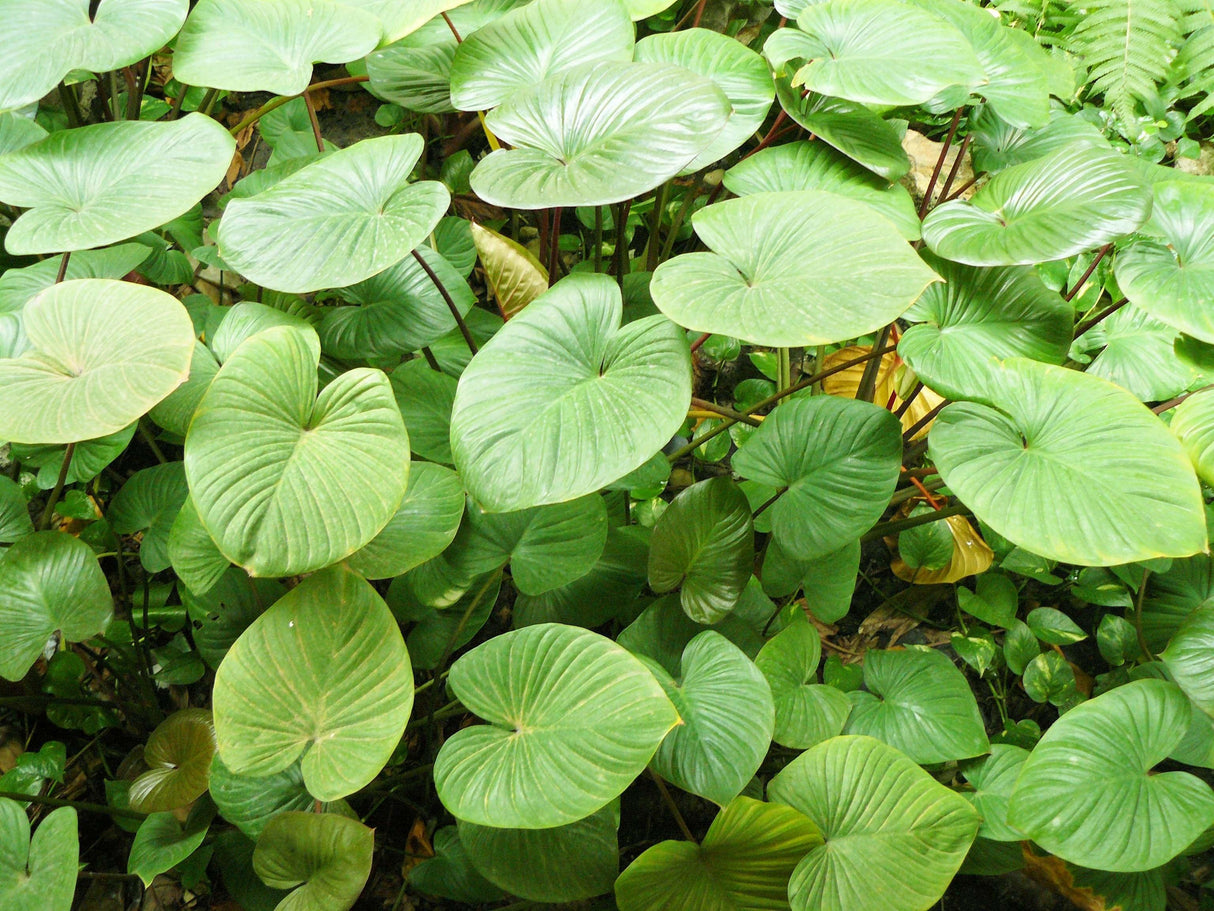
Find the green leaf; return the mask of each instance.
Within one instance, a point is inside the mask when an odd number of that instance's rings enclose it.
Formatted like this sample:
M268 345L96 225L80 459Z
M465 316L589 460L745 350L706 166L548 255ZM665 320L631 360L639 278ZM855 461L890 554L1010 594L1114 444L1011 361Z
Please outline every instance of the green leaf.
M1074 350L1077 356L1082 352L1099 351L1084 372L1108 380L1127 389L1143 402L1165 401L1189 387L1198 377L1197 371L1176 354L1175 347L1180 337L1177 329L1133 305L1122 307L1083 334L1075 343Z
M446 826L436 831L433 838L434 857L423 861L410 871L408 879L411 885L424 894L434 895L469 904L501 900L507 897L506 893L483 877L473 866L461 841L456 826Z
M680 679L667 678L660 666L655 673L684 722L667 734L651 763L652 769L678 787L724 806L738 796L759 768L771 744L775 716L771 690L762 673L744 653L716 631L706 631L693 638L683 651Z
M1211 646L1214 641L1214 607L1202 607L1190 614L1173 636L1167 647L1160 655L1173 679L1196 706L1214 717L1214 677L1211 673Z
M1199 486L1182 450L1156 416L1124 390L1096 377L1015 357L992 368L992 379L981 397L988 403L953 403L939 414L929 436L931 456L950 489L985 522L1010 541L1045 557L1090 566L1112 565L1163 556L1183 556L1205 550L1206 532Z
M33 525L29 513L27 500L19 485L7 477L0 477L0 543L9 544L33 532Z
M151 573L162 571L172 565L167 548L170 530L188 495L183 465L179 462L170 462L139 471L128 479L111 501L105 516L116 534L131 534L143 532L139 550L141 564Z
M199 595L204 595L214 587L228 570L232 564L222 553L202 523L192 499L187 498L181 509L172 522L168 535L167 547L168 559L180 582L187 588Z
M194 112L175 121L162 123L127 121L92 125L54 133L40 142L0 157L0 201L28 209L11 226L4 241L11 254L54 253L107 245L157 227L186 212L223 180L235 149L234 140L222 126L210 118Z
M731 105L713 82L674 65L629 62L582 65L517 92L486 117L486 127L513 148L496 150L480 161L471 176L471 187L481 199L494 205L528 210L556 206L595 206L623 201L646 193L682 171L709 145L730 119Z
M198 850L206 836L215 813L215 806L208 798L195 804L184 824L171 812L153 813L141 823L131 846L127 864L128 872L139 876L145 887L149 887L157 876L182 863Z
M31 443L70 443L108 435L127 427L186 378L194 340L192 324L182 305L167 293L150 287L101 279L84 279L58 284L40 293L23 310L24 328L32 347L18 358L0 359L0 439Z
M0 798L0 891L5 897L5 911L70 911L74 899L79 852L76 809L60 808L52 811L44 818L31 841L29 821L24 806L10 799Z
M405 363L393 370L389 378L396 401L407 427L413 452L424 459L449 465L453 463L450 440L450 419L457 386L456 378L432 369L420 358Z
M287 768L302 754L302 772L309 791L318 799L331 801L361 789L383 769L400 739L413 705L412 671L403 639L388 607L364 579L339 566L308 577L253 622L232 647L215 677L214 696L215 728L221 757L233 772L265 777Z
M179 437L185 436L197 405L220 367L217 359L201 341L196 340L190 362L188 379L171 392L148 412L148 416L161 427Z
M244 571L230 565L213 586L202 593L183 586L179 588L180 597L187 609L192 626L195 645L203 659L214 668L218 667L230 648L249 625L272 603L284 594L287 590L275 580L250 579Z
M618 873L619 861L617 838L620 816L618 801L613 801L590 816L566 825L544 829L514 829L492 828L463 821L459 822L459 837L467 856L478 873L510 894L536 902L573 902L610 892Z
M389 604L398 620L414 622L406 641L414 667L423 670L432 670L443 664L452 652L471 641L487 622L499 596L502 577L500 570L473 577L455 588L444 592L444 603L440 608L419 599L417 589L425 589L425 584L418 585L417 577L433 566L450 566L440 556L395 581L389 591Z
M990 755L964 765L963 770L967 781L973 786L974 790L961 792L981 815L983 820L978 833L979 837L1002 842L1020 842L1023 836L1008 826L1007 821L1008 803L1018 776L1029 755L1028 751L1020 747L1003 744L994 744L991 749Z
M1168 571L1150 575L1143 611L1142 626L1144 637L1149 648L1156 652L1164 649L1173 635L1193 611L1214 604L1214 558L1207 554L1200 554L1188 559L1175 561ZM1139 574L1140 583L1143 577Z
M1087 638L1087 634L1072 620L1064 613L1054 608L1038 607L1029 612L1026 618L1026 623L1038 639L1049 645L1069 645Z
M253 859L254 870L264 883L272 888L293 890L278 906L278 911L347 911L357 900L371 871L374 845L374 831L356 820L339 815L286 811L272 819L259 836Z
M544 80L582 65L607 64L632 60L634 29L628 12L621 0L539 0L497 18L467 36L456 49L450 71L450 92L452 104L459 110L474 111L491 109Z
M445 741L434 764L434 782L442 803L460 820L503 828L549 828L585 818L619 795L643 769L668 731L678 722L678 714L649 670L620 646L592 632L555 624L542 624L502 634L468 652L452 665L448 680L449 690L468 709L491 723L462 729Z
M923 237L930 249L945 259L977 266L1026 265L1061 259L1101 245L1141 227L1151 210L1151 195L1127 157L1079 142L1067 146L1045 157L1001 171L969 200L948 202L934 208L923 222Z
M1015 674L1024 674L1029 664L1041 653L1039 642L1025 623L1012 618L1006 632L1004 640L1004 653L1009 669Z
M1076 864L1116 872L1146 871L1162 865L1185 849L1214 819L1214 795L1207 784L1186 772L1151 772L1181 740L1190 722L1189 703L1177 686L1160 680L1134 681L1072 708L1049 728L1025 763L1010 801L1008 823L1048 851Z
M1101 656L1111 665L1116 667L1136 658L1141 652L1135 627L1127 620L1115 614L1107 614L1101 619L1097 632L1097 643Z
M234 824L247 836L256 839L272 819L284 811L312 812L316 802L305 786L301 769L298 762L272 775L255 777L234 774L216 754L210 768L209 791L224 819Z
M763 646L754 662L767 680L771 688L775 709L775 724L773 739L780 745L796 749L806 749L841 733L852 707L846 695L833 687L818 684L818 666L821 654L821 643L816 629L800 615L795 615L795 620Z
M748 583L754 558L754 533L749 504L741 490L727 477L717 477L692 485L678 495L658 520L651 539L648 564L648 582L655 592L664 593L678 588L682 608L693 621L708 624L718 622L734 608Z
M1015 622L1018 605L1018 594L1014 582L1006 576L994 573L985 573L978 576L976 582L976 592L971 592L960 585L957 589L958 606L963 611L992 626L1010 629Z
M923 911L939 899L963 860L980 824L979 816L962 797L942 786L898 750L867 737L844 736L830 739L801 754L771 780L768 793L772 800L799 809L819 827L826 844L810 851L798 864L789 884L788 895L794 911Z
M565 278L512 319L473 358L460 379L451 418L451 443L457 469L470 494L489 511L507 511L568 500L596 490L647 462L682 425L691 396L690 357L682 331L657 315L633 321L621 328L622 302L617 284L605 275L574 274ZM634 414L645 414L645 421L633 420Z
M16 681L21 679L42 653L50 636L58 630L62 643L79 642L102 632L112 617L112 603L108 584L91 549L78 539L59 532L38 532L22 538L8 548L0 562L0 677Z
M132 423L114 433L92 439L80 441L74 444L73 456L63 481L68 484L91 480L126 450L134 435L136 424ZM12 443L10 450L11 455L27 469L37 468L36 486L44 490L52 489L58 481L66 453L66 446L54 444L28 444ZM96 518L95 509L89 504L85 517L91 520ZM67 515L61 510L69 508L65 502L56 507L60 515Z
M210 710L187 708L173 713L153 731L146 744L143 757L149 769L131 783L129 797L130 807L137 812L152 813L172 810L191 803L207 791L211 764L216 748L215 733Z
M952 532L946 523L934 521L907 529L898 534L898 555L911 570L925 569L931 571L942 569L951 562L956 544ZM935 511L931 506L924 505L913 508L906 518L915 518L931 514Z
M173 61L174 77L187 85L211 87L239 92L265 92L285 96L299 95L308 86L314 62L345 63L362 57L375 48L381 36L381 24L376 17L350 3L309 0L259 0L255 7L237 0L199 0L177 38Z
M887 743L921 764L968 758L987 752L990 746L974 695L961 671L942 653L931 650L871 650L866 653L864 663L864 682L867 692L855 691L848 694L853 706L846 729L850 733L868 735Z
M881 517L897 482L901 461L901 426L891 413L869 403L829 396L817 396L790 401L777 407L734 458L733 465L738 473L758 482L786 490L771 508L772 530L781 545L803 560L817 558L840 549L872 526Z
M119 280L138 267L148 257L148 248L141 244L129 243L98 250L75 251L69 259L63 279L101 278ZM32 265L17 269L9 269L0 274L0 312L18 312L39 292L55 284L62 257L45 259Z
M615 883L615 896L620 911L649 911L659 908L669 911L777 911L788 907L788 880L799 860L823 843L816 827L805 815L790 807L739 796L718 813L701 844L688 841L664 841L648 849L621 874Z
M1073 335L1074 310L1059 294L1047 288L1035 270L1026 266L978 268L952 263L927 253L924 261L943 278L945 283L931 285L904 316L915 323L904 332L897 351L927 387L956 400L987 384L991 358L1023 357L1054 364L1063 363Z
M278 326L290 326L300 329L306 329L312 324L300 315L253 301L242 301L221 312L219 327L209 334L208 342L210 349L220 364L225 363L243 342L264 330Z
M682 653L688 643L699 633L714 628L752 658L760 651L763 641L758 632L737 616L731 615L711 627L692 620L682 608L677 596L671 595L652 601L630 625L619 634L618 643L633 653L645 656L655 661L673 677L679 674ZM739 608L748 599L744 593Z
M258 576L284 576L314 570L346 557L372 540L394 516L405 494L409 470L407 434L386 377L380 371L363 368L346 371L316 395L319 345L314 332L281 325L264 331L243 343L218 372L198 407L186 439L184 461L193 501L207 530L226 557ZM307 529L324 529L324 534L310 534Z
M1168 324L1206 342L1214 342L1214 320L1208 312L1209 301L1214 294L1214 195L1214 187L1190 182L1168 181L1155 184L1150 235L1139 236L1117 254L1114 273L1123 293L1135 305Z
M1048 651L1032 657L1024 668L1022 682L1026 694L1035 701L1041 703L1047 702L1064 709L1080 701L1074 671L1064 656L1053 651Z
M731 335L766 346L803 346L833 343L870 332L900 316L937 276L920 261L892 224L864 203L824 191L806 190L796 192L762 193L714 204L693 216L695 231L712 251L683 254L659 265L650 287L655 303L667 316L691 330ZM849 301L847 308L837 305L842 298Z

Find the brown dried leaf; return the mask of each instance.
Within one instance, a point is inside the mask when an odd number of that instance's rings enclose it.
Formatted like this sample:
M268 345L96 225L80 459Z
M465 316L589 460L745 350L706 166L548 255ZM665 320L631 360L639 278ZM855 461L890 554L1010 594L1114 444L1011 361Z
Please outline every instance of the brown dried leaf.
M1022 850L1025 861L1024 871L1029 877L1053 891L1069 899L1075 906L1083 911L1108 911L1104 898L1096 894L1089 888L1080 888L1075 885L1071 872L1060 858L1050 855L1041 856L1034 853L1027 842L1022 842Z
M897 396L895 383L897 367L902 363L894 351L882 357L877 377L874 399L875 403L894 412L902 405L902 399ZM866 364L862 363L841 371L823 380L822 386L824 393L846 398L855 398ZM901 419L903 430L908 430L944 400L940 395L925 387L917 395ZM872 346L851 346L832 353L824 359L821 369L829 369L840 363L860 357L872 351ZM930 422L916 433L914 439L921 439L931 427Z
M928 139L925 135L908 129L901 143L911 162L911 170L901 181L911 193L916 203L922 201L944 144ZM933 195L938 195L944 184L950 171L957 159L960 142L956 142L951 145L937 180ZM952 190L962 187L974 177L972 163L967 153L953 181ZM972 188L960 195L966 199L975 192Z
M406 838L405 853L401 868L401 876L407 879L412 869L425 860L436 856L427 833L425 821L420 817L415 819Z

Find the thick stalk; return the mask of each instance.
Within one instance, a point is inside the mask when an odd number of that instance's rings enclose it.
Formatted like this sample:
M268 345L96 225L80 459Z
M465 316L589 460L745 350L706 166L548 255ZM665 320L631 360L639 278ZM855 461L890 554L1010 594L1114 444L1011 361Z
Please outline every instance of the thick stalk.
M867 363L856 392L855 397L859 401L873 402L876 384L883 358L874 358ZM880 332L873 346L874 349L886 349L892 324L887 324Z
M921 516L879 523L861 537L861 543L866 543L879 538L950 517L970 512L967 506L960 504L954 504Z
M309 120L318 152L323 153L325 151L324 144L315 106L309 93L304 93L303 96Z
M1128 303L1128 299L1124 297L1097 314L1079 322L1076 326L1074 332L1074 337L1078 338L1094 326L1098 324L1106 318L1121 309Z
M54 511L66 481L75 448L75 442L67 444L64 454L63 461L55 484L48 498L37 525L39 531L49 528Z
M945 139L920 205L918 214L921 219L925 216L930 206L930 201L953 139L957 130L962 114L962 109L958 108L953 117L948 134Z
M1094 258L1092 262L1072 288L1071 288L1063 295L1063 299L1069 302L1077 295L1097 267L1100 262L1113 248L1113 244L1109 243L1102 247Z
M693 183L684 196L682 204L676 213L662 245L659 257L660 261L664 261L670 257L679 232L703 185L703 172L698 172Z
M413 258L425 272L444 300L472 354L478 353L479 349L467 325L450 294L439 278L415 248L412 252Z

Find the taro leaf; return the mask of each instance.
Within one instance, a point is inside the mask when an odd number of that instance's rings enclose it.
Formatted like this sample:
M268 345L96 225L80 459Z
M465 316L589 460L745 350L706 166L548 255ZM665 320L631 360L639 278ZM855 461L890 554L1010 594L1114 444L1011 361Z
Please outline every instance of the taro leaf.
M245 911L275 911L280 901L287 896L287 892L280 890L272 890L259 879L253 869L252 859L255 848L255 842L234 828L218 833L213 843L215 860L223 879L223 883L231 897Z
M0 439L32 443L68 443L100 437L126 428L186 378L194 341L193 328L185 309L169 294L151 287L101 279L83 279L58 284L42 292L23 308L24 328L32 347L18 358L0 359Z
M1029 755L1028 751L1020 747L1004 744L996 744L991 747L990 755L963 765L963 772L967 780L976 790L961 792L984 818L979 831L979 837L1002 842L1019 842L1024 837L1007 825L1007 808L1017 777Z
M435 464L425 462L412 464L409 486L399 508L383 529L366 545L346 559L347 565L368 579L380 579L398 576L443 552L456 536L464 511L465 495L458 476L451 470Z
M209 349L200 341L196 340L190 362L188 379L152 408L147 414L156 424L179 437L184 438L197 405L219 368L219 363Z
M129 121L92 125L55 133L39 143L0 157L0 201L28 209L13 223L4 240L10 254L52 253L107 245L152 229L186 212L223 180L235 149L234 140L220 124L200 113L191 113L176 121L162 123ZM130 324L143 325L139 319L127 319Z
M448 207L450 194L439 181L408 182L424 146L418 133L367 139L315 161L254 196L229 201L216 236L224 260L251 281L276 290L299 293L350 285L376 275L404 258L424 241Z
M506 319L513 316L549 288L548 271L528 249L510 238L473 222L471 230L477 253L483 265L486 284L491 290L501 312Z
M895 224L904 238L912 241L919 238L920 222L910 195L902 185L881 178L824 142L804 141L784 144L762 150L744 159L725 173L724 182L727 189L740 196L764 192L794 192L802 190L823 190L864 202Z
M636 45L635 60L645 62L673 64L711 79L724 94L734 110L725 126L709 146L684 168L684 173L692 173L708 166L736 150L761 127L771 107L775 92L771 75L764 59L733 37L702 28L693 28L680 31L650 35Z
M855 691L848 694L854 707L846 725L848 733L872 736L898 749L921 765L973 757L989 751L990 746L974 695L963 673L942 653L931 650L910 650L869 650L864 659L864 682L867 692Z
M524 89L584 64L604 65L632 60L634 29L628 12L621 0L538 0L492 21L466 37L456 49L450 71L450 96L455 108L467 111L484 110L495 107Z
M229 561L220 551L203 524L191 499L187 498L168 531L167 550L169 560L182 585L200 595L204 595L214 587L231 565Z
M1075 353L1099 351L1085 372L1108 380L1126 389L1143 402L1164 401L1180 393L1194 383L1197 373L1193 366L1177 356L1175 347L1180 335L1175 327L1132 305L1122 307L1083 334L1074 344Z
M1051 607L1039 607L1030 611L1026 618L1027 625L1039 640L1049 645L1069 645L1087 638L1087 634L1063 612Z
M239 92L267 92L284 96L298 95L309 85L314 62L344 63L361 58L378 45L382 27L376 17L347 3L310 0L260 0L252 5L238 0L199 0L177 38L172 64L175 78L188 85L198 85Z
M1204 393L1191 396L1181 403L1173 415L1170 428L1180 441L1199 477L1208 484L1214 484L1214 398L1214 394Z
M825 741L797 757L771 780L768 794L774 802L788 804L808 816L821 830L825 845L812 849L798 864L789 883L788 895L794 911L919 911L938 901L963 860L979 826L980 818L963 798L940 784L899 751L867 736L842 736Z
M1120 288L1133 304L1172 326L1206 342L1214 342L1214 319L1210 313L1209 303L1214 294L1214 187L1191 182L1167 181L1153 185L1154 203L1150 227L1154 236L1142 235L1117 254L1115 273Z
M778 30L767 41L763 51L780 76L790 60L810 61L795 72L792 86L863 103L892 106L921 104L951 86L974 87L986 81L984 71L966 37L940 16L895 0L831 0L806 6L797 19L799 30Z
M408 873L408 881L415 889L423 894L437 896L468 904L497 901L507 898L506 893L483 877L474 867L463 845L455 826L446 826L436 831L433 838L434 857L421 862Z
M326 308L317 328L324 352L335 358L363 362L379 358L396 358L431 344L456 327L456 322L438 286L413 256L407 256L398 263L372 277L339 291L342 297L361 306ZM440 255L423 245L417 250L454 302L462 317L475 305L476 297L459 272Z
M680 588L680 601L685 612L694 622L709 624L719 622L735 607L749 581L754 557L754 530L748 501L736 484L728 477L716 477L692 485L679 494L658 520L652 536L648 564L649 583L655 592L664 593Z
M75 251L69 259L64 278L68 280L87 278L121 279L148 258L148 247L137 243L126 243L100 250ZM55 284L62 257L53 257L20 269L8 269L0 275L0 313L18 312L39 292Z
M273 818L283 811L311 812L316 802L305 786L299 762L270 776L257 777L233 774L219 756L215 756L210 768L210 793L224 819L235 825L250 838L256 839Z
M775 717L771 690L762 673L742 651L717 632L709 630L697 635L683 650L680 680L669 679L659 665L655 673L684 722L667 734L651 763L652 769L678 787L724 806L738 796L759 768L770 747Z
M691 393L690 357L683 332L659 315L621 325L622 303L617 284L605 275L574 274L563 279L503 327L470 362L460 380L451 417L451 443L456 465L468 492L489 511L509 511L572 499L597 490L648 461L673 435L684 421Z
M990 404L970 402L949 405L938 416L930 434L931 456L949 487L984 522L1016 544L1048 558L1090 566L1112 565L1163 556L1183 556L1205 550L1206 532L1199 486L1183 450L1154 414L1124 390L1096 377L1015 357L993 367L984 397Z
M29 820L24 806L10 799L0 798L0 892L4 897L4 911L70 911L74 898L78 868L79 846L76 809L60 808L52 811L44 818L31 841Z
M1174 680L1196 706L1208 714L1214 717L1214 676L1211 672L1214 638L1214 607L1202 607L1190 614L1173 636L1167 647L1160 656Z
M0 561L0 677L15 681L21 679L41 654L52 634L59 630L63 642L80 642L103 631L112 617L112 603L108 584L91 549L78 539L63 533L46 531L25 536L9 547Z
M627 62L579 66L516 93L486 117L487 128L514 148L495 150L478 163L471 176L471 187L484 202L511 208L534 209L556 206L595 206L623 201L646 193L678 174L710 144L730 118L731 105L713 82L674 65Z
M1044 158L1002 170L969 200L948 202L934 208L923 223L923 236L929 248L945 259L977 266L1028 265L1061 259L1106 243L1140 228L1151 212L1151 194L1127 157L1080 142L1065 147Z
M0 62L0 110L15 109L40 100L74 69L105 73L139 62L169 42L184 22L188 6L187 0L108 0L103 4L91 4L86 0L3 0L0 4L0 40L5 50Z
M199 849L208 832L215 810L214 803L205 797L194 805L184 823L172 812L159 812L151 814L141 823L131 846L127 864L128 872L138 876L146 889L157 876L184 862Z
M28 508L26 497L19 485L8 477L0 477L0 543L10 544L34 531Z
M139 550L141 563L149 572L156 573L166 569L172 564L167 550L170 530L182 507L188 494L183 465L179 462L169 462L139 471L128 479L111 501L106 516L115 534L126 535L143 532Z
M233 772L265 777L289 767L302 753L302 772L308 789L317 799L331 801L361 789L381 771L399 742L413 704L412 672L405 644L392 614L370 584L345 568L335 567L310 576L258 617L234 644L217 672L214 689L215 728L221 757Z
M433 370L421 358L407 362L394 369L389 377L394 397L407 427L413 452L424 459L449 465L453 462L450 440L450 419L457 386L456 379L440 371Z
M764 553L762 581L764 592L773 597L783 597L793 593L799 588L804 589L807 611L823 623L833 623L848 613L856 586L861 547L858 537L837 550L809 560L802 560L792 554L773 537L768 539Z
M492 828L461 821L459 825L459 839L473 867L488 880L511 894L536 902L573 902L610 892L618 873L619 857L617 833L620 818L619 801L612 801L593 814L570 824L546 829L514 829Z
M654 273L650 289L656 304L669 318L694 331L725 334L772 347L829 344L867 333L899 317L937 276L921 262L893 225L866 204L828 192L807 190L795 192L760 193L712 205L692 217L696 233L714 252L687 253L662 263Z
M900 423L891 413L870 403L830 396L817 396L785 403L768 417L734 458L734 470L751 479L785 491L772 507L772 532L784 548L802 560L815 559L837 550L869 529L881 516L896 485L901 462L902 437Z
M434 764L434 781L440 800L459 820L505 828L549 828L582 819L612 801L643 770L667 732L679 721L676 711L649 670L624 649L596 633L556 624L541 624L499 635L462 656L452 665L448 681L450 691L466 708L491 722L462 729L445 741Z
M212 759L215 753L215 733L210 710L187 708L173 713L152 732L144 750L144 757L149 769L130 784L130 809L145 813L168 811L190 804L207 790Z
M1155 678L1130 682L1071 709L1050 727L1024 764L1009 803L1008 825L1052 853L1075 864L1116 872L1138 872L1156 868L1184 850L1214 819L1214 795L1207 784L1187 772L1154 773L1152 769L1181 741L1190 723L1189 702L1177 686Z
M334 814L287 811L276 816L266 825L258 839L253 858L254 869L261 880L271 888L295 890L278 905L278 911L347 911L357 900L371 871L375 832L357 820Z
M1074 143L1084 143L1098 149L1108 150L1111 146L1100 129L1078 114L1067 114L1058 106L1054 106L1050 123L1042 129L1027 130L1015 129L986 109L978 110L969 122L974 138L972 153L974 167L979 171L995 173L1011 166L1039 159Z
M207 530L224 555L256 576L284 576L314 570L346 557L372 540L396 513L405 493L409 470L407 433L384 374L363 367L342 373L316 396L319 344L314 332L281 325L267 330L244 342L217 374L198 407L186 440L184 460L193 501Z
M770 684L775 708L775 725L773 738L777 744L795 749L806 749L841 733L852 707L846 695L837 689L817 683L821 646L817 630L799 613L790 624L767 643L755 658L755 664Z
M1073 335L1074 310L1059 294L1047 288L1031 266L980 268L956 264L927 253L923 258L946 282L930 286L904 316L915 323L904 332L897 352L928 387L951 398L962 398L987 384L991 359L1019 356L1054 364L1063 363Z
M648 849L621 874L615 883L615 896L619 911L649 911L659 908L669 911L777 911L788 906L788 880L797 864L808 852L823 845L816 826L802 813L783 804L765 803L741 795L718 813L700 845L690 841L664 841Z

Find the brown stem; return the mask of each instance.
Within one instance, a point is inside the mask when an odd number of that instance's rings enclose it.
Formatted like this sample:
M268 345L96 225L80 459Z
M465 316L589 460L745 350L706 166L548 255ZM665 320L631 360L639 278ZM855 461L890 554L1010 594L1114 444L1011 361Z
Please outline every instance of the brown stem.
M318 152L323 153L325 149L320 127L315 107L310 94L305 92L303 96L308 116L317 148Z
M56 284L63 282L65 278L70 256L70 252L64 252L58 270L55 281Z
M942 200L948 202L958 198L977 183L981 175L975 175L949 196Z
M441 372L441 367L430 347L425 346L421 349L422 353L430 368L435 371Z
M447 12L442 12L441 15L455 39L457 44L462 43L462 38L456 27L450 18Z
M1079 322L1076 326L1074 332L1074 337L1078 338L1094 326L1098 324L1106 318L1119 310L1128 303L1128 299L1123 297L1100 313Z
M940 199L943 200L947 199L953 183L963 163L967 149L973 134L967 134L964 138L961 146L940 193Z
M894 413L894 416L901 419L909 409L922 391L924 387L922 382L917 381L909 396L904 400Z
M1072 300L1082 288L1085 283L1095 270L1100 262L1108 252L1112 250L1114 244L1110 243L1102 247L1094 258L1092 262L1074 286L1063 295L1063 299L1068 302Z
M444 300L472 354L477 354L479 349L467 325L450 294L434 271L415 248L411 253L415 260L427 275Z
M562 207L552 207L549 223L549 258L548 267L550 288L559 278L559 269L560 251L559 244Z
M872 402L875 394L876 383L883 358L870 360L866 365L855 395L856 400ZM880 332L872 348L885 349L891 330L892 324L887 324Z
M1184 393L1162 403L1152 407L1152 411L1156 414L1161 414L1177 406L1191 396L1214 388L1214 385L1208 385L1195 390Z
M949 131L942 146L923 198L921 202L918 214L921 219L926 215L938 179L962 115L962 109L958 108L953 117Z
M616 276L619 287L623 290L625 276L628 272L629 260L627 245L627 223L631 206L631 199L618 205L615 211L616 244L614 252Z
M690 351L693 353L697 351L711 337L712 333L704 333L692 342L690 346Z
M914 438L916 434L931 422L949 402L946 398L904 432L903 437L904 442L908 442Z
M700 398L692 397L691 402L693 407L729 418L735 422L741 422L756 427L761 425L761 421L749 415L735 410Z

